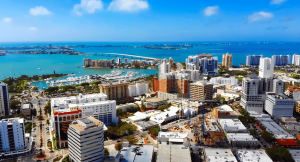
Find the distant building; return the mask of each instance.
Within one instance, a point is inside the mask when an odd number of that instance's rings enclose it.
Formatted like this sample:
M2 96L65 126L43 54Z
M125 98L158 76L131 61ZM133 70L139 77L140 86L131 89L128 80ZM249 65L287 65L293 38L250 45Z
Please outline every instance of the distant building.
M10 110L9 99L8 87L7 84L0 82L0 116L3 117L7 115L9 115Z
M118 56L116 63L118 64L122 64L122 59L119 57Z
M172 66L174 61L173 60L170 56L169 61L170 65Z
M21 113L25 116L30 116L31 114L31 105L29 104L23 104L21 108Z
M241 149L238 149L236 153L237 157L237 158L239 161L240 162L250 162L248 161L255 162L273 162L273 160L266 154L265 150L261 149L257 150Z
M260 63L260 58L264 57L261 55L248 55L246 58L246 66L258 66Z
M213 75L218 74L218 58L216 57L213 57L209 58L202 58L199 60L200 64L200 71L201 73Z
M235 148L260 148L260 142L258 140L248 133L227 133L226 136L228 140L230 145Z
M134 85L129 85L128 87L129 93L129 97L138 96L145 94L149 92L149 87L148 83L137 83Z
M298 66L300 66L300 55L296 54L295 53L292 57L292 64Z
M128 86L129 88L129 83L123 82L112 82L104 84L99 84L100 92L101 93L103 93L107 95L107 99L110 100L125 99L129 97L129 91Z
M226 54L223 54L222 61L222 66L226 66L224 67L228 68L232 67L232 54L229 55L228 51Z
M211 59L212 57L212 55L211 54L207 54L203 53L204 54L195 55L200 59L204 58Z
M291 116L293 115L294 105L294 101L283 94L282 93L278 94L277 93L267 92L266 95L265 106L265 110L272 116L280 117L283 116Z
M227 78L219 77L213 77L215 78L211 78L209 82L214 83L228 85L237 85L238 81L239 80L234 77Z
M204 156L205 162L230 162L228 161L233 162L238 162L237 160L230 149L214 148L204 148Z
M272 58L274 61L274 65L277 66L285 66L292 63L291 58L291 56L289 55L273 55Z
M270 58L260 58L259 71L259 76L262 78L273 78L274 66L274 59Z
M167 59L163 59L162 61L161 59L161 62L159 70L159 75L166 73L172 72L171 71L171 65Z
M102 161L104 157L104 129L103 131L104 124L98 120L90 116L90 117L81 118L76 120L71 123L68 129L68 133L69 153L69 157L72 161L76 162L89 161L98 162L102 162Z
M300 162L300 150L289 150L289 152L294 160L296 162Z
M128 61L128 58L124 58L124 63L126 64L130 63Z
M97 68L110 68L112 65L114 61L113 59L111 60L93 60L85 58L84 59L84 67Z
M200 70L200 64L199 57L197 56L188 56L188 58L186 60L186 69L189 70Z
M213 88L213 84L205 82L197 81L199 82L191 83L190 86L190 99L193 101L202 101L202 100L205 94L205 100L212 100L213 95L214 93Z
M2 119L0 122L0 133L1 137L0 144L0 148L1 156L2 158L6 156L7 157L21 156L28 155L32 150L32 139L30 138L30 134L25 134L25 130L24 119L14 118L10 118L8 119Z

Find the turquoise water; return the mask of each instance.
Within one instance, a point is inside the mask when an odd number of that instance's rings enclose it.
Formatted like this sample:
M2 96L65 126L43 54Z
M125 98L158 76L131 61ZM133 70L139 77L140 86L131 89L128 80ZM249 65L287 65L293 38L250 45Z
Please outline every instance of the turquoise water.
M126 47L104 47L82 48L75 49L75 50L87 53L116 53L127 54L157 58L167 58L171 57L175 60L173 61L184 62L189 55L193 55L205 53L209 53L218 57L220 63L223 55L221 54L228 52L233 55L233 65L238 65L246 62L246 56L251 54L262 55L265 57L270 57L273 55L288 54L292 55L295 53L300 53L300 44L296 42L289 44L257 44L235 45L226 46L224 45L200 46L184 49L186 50L170 50L150 49ZM18 55L8 54L5 56L0 56L0 81L5 77L17 77L21 75L26 75L33 76L31 75L53 74L53 72L66 74L75 73L77 77L91 74L98 74L102 75L115 69L100 69L76 68L83 65L83 58L98 59L111 59L116 57L91 56L79 55L24 55L22 54ZM59 45L129 45L134 46L153 44L174 44L187 43L189 42L171 43L163 43L159 42L147 43L140 42L138 43L126 43L118 42L120 43L100 42L69 42L53 43L49 42L54 46ZM43 45L47 45L50 43L1 43L0 47L5 47L9 46L11 47L24 46ZM141 74L156 74L158 70L137 70L135 69L131 71L137 71ZM41 82L36 84L41 86L46 85ZM132 69L123 69L125 72ZM190 42L195 44L198 42ZM41 70L36 69L41 67ZM197 43L203 43L202 41Z

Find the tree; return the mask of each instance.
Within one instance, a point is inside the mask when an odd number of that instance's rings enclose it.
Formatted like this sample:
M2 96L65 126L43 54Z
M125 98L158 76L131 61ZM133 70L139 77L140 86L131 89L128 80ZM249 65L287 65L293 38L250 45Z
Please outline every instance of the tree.
M286 148L282 147L277 147L279 148L268 148L267 147L266 152L273 161L279 161L290 162L294 162L294 160L289 152Z
M106 155L110 155L109 150L106 148L104 148L104 154Z
M47 126L48 125L50 124L48 118L46 121Z
M147 121L151 120L150 119L150 117L148 117L144 120Z
M240 112L243 116L245 116L249 115L248 111L242 108Z
M257 135L257 131L254 129L250 129L250 135L255 136Z
M169 114L167 114L166 117L169 117Z
M146 107L143 103L142 105L142 109L144 113L146 111Z
M122 116L123 114L123 113L122 109L118 109L116 110L117 116Z
M119 151L123 148L122 143L118 143L116 145L115 143L115 148L118 152Z
M127 137L127 139L130 145L131 143L131 145L137 143L138 141L139 140L135 137L130 135L130 136Z
M33 86L32 91L38 91L38 87L34 87Z
M158 126L154 127L152 127L148 129L149 134L152 134L150 135L155 137L158 136L158 135L160 131L160 127Z
M267 131L263 131L261 134L261 136L265 141L270 143L275 140L274 135L271 133Z
M20 107L21 102L19 101L12 101L10 104L11 109L16 109Z

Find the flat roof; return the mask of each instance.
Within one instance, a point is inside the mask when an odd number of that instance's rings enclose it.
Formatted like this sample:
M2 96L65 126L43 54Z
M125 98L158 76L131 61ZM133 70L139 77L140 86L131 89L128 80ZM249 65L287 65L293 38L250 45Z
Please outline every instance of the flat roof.
M206 158L206 161L213 162L237 162L236 158L235 157L230 149L213 148L205 148L204 150Z
M220 124L224 130L224 131L229 130L247 130L247 129L242 123L239 119L218 119L218 120Z
M154 102L165 101L168 99L158 98L152 97L153 98L148 98L147 97L146 102Z
M153 150L154 146L152 145L143 145L143 147L135 146L124 147L121 151L120 154L122 154L123 158L121 162L151 162L152 160ZM134 151L133 153L133 149L137 148L138 147L140 148L139 153L140 154L136 154Z
M259 149L261 150L250 150L238 149L237 154L237 158L242 162L250 161L253 162L273 162L273 160L266 154L265 150Z
M164 136L170 138L186 138L187 137L188 139L189 135L188 133L184 133L172 132L159 132L158 138L159 137L160 137Z
M292 156L292 157L295 161L296 162L300 162L300 150L289 150L289 151Z
M228 140L231 141L254 141L252 142L256 141L254 142L258 141L258 140L248 133L227 133L226 135Z
M78 120L73 122L69 125L71 126L75 129L79 131L82 131L86 130L96 128L96 125L99 127L103 125L103 123L96 119L90 116L88 117L77 119ZM85 130L85 126L80 124L80 123L76 121L80 121L86 124L91 123L89 122L93 122L95 125L93 126L91 126L86 129Z
M22 107L22 109L30 109L30 104L23 104Z
M160 144L158 144L158 151L157 158L157 162L171 162L171 152L170 154L171 149L169 145L166 144L168 143L163 142Z

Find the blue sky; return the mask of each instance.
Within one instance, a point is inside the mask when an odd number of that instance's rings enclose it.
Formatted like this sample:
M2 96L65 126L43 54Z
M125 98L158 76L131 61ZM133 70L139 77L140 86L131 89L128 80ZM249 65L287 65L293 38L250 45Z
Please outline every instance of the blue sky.
M195 41L300 41L300 0L187 0L182 1L176 0L71 0L0 0L0 42L65 41L91 41L114 42L162 42L166 41L170 42Z

